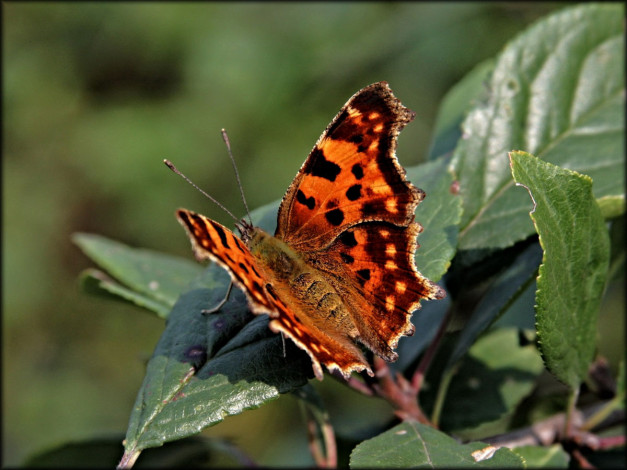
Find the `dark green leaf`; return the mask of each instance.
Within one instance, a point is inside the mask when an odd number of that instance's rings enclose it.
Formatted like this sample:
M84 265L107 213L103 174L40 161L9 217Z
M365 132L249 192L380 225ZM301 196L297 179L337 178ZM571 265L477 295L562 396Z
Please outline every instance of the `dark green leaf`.
M122 448L122 435L113 437L108 437L96 438L77 442L67 443L36 454L28 458L24 463L25 468L114 468L119 461Z
M539 235L544 254L537 282L538 289L536 295L536 320L541 350L547 366L554 375L572 388L576 388L586 375L595 350L598 312L608 272L610 248L608 231L592 192L592 182L589 177L548 163L523 152L512 152L510 156L512 171L515 181L526 187L534 202L534 210L530 215Z
M252 317L248 312L246 300L241 292L235 289L228 302L219 313L204 316L200 311L214 305L225 293L200 289L182 295L170 315L166 328L148 365L146 375L132 412L125 442L125 449L129 455L150 447L160 446L165 442L189 436L221 421L226 417L258 406L306 383L312 373L310 358L289 341L285 342L285 358L281 337L270 332L267 316Z
M533 153L544 160L588 174L595 180L594 194L596 198L624 195L624 6L617 4L585 4L566 9L541 20L507 45L497 60L490 82L490 97L486 102L473 109L464 123L464 137L455 151L455 167L460 180L460 190L464 200L464 212L460 234L460 250L505 247L525 238L534 231L526 215L525 195L516 190L510 178L507 157L508 150L519 149Z
M442 411L441 428L458 432L506 417L512 414L518 405L533 389L536 379L543 370L542 360L534 344L520 345L519 333L517 329L508 328L490 331L478 339L462 362L450 385Z
M448 367L456 363L472 345L478 336L496 319L505 311L508 307L525 289L528 284L534 280L542 255L542 251L537 243L530 246L518 256L510 266L500 275L494 281L475 308L460 334L453 352L449 358ZM528 312L533 316L533 309Z
M489 447L486 443L476 442L468 444L460 444L449 436L431 427L414 422L404 422L372 439L367 440L358 445L351 454L350 461L350 468L378 468L427 467L434 468L473 467L524 468L523 460L511 451L505 448L498 449L488 458L478 461L479 457L473 457L476 452Z
M412 322L415 327L415 335L408 337L402 337L397 348L399 359L389 366L396 371L404 371L411 365L431 342L447 312L451 305L451 300L448 296L442 300L422 302L420 309L415 312L412 317Z

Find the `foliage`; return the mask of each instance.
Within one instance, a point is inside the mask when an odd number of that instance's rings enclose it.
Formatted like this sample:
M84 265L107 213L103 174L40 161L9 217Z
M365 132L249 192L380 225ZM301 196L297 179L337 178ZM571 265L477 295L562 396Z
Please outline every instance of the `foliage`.
M602 401L594 371L602 364L594 354L600 340L595 327L609 276L623 269L624 248L610 236L624 213L624 39L622 6L589 4L568 8L540 20L509 43L495 59L481 65L453 89L442 105L429 162L408 169L408 177L429 195L415 213L424 228L416 261L421 272L445 285L449 300L428 303L414 316L418 334L401 342L399 363L389 366L375 359L375 379L352 377L345 385L368 395L386 399L395 413L364 426L371 439L361 440L351 453L349 466L567 466L570 459L586 463L580 449L589 445L591 432L606 430L595 416L624 408L624 375L612 400ZM83 276L86 284L135 303L167 319L166 327L150 361L130 418L121 465L132 465L142 451L190 436L231 416L260 406L290 391L308 412L309 422L315 421L310 437L320 465L338 463L330 421L308 380L313 376L307 355L268 330L266 317L252 317L241 292L234 293L220 312L205 318L199 311L221 300L228 286L228 276L214 265L202 270L179 258L125 247L94 235L78 234L74 241L108 273L91 270ZM520 447L511 433L535 425L554 432L554 439ZM253 212L254 222L272 231L277 202ZM580 411L598 427L573 422ZM514 450L490 448L490 444L511 446ZM600 448L610 439L595 441Z

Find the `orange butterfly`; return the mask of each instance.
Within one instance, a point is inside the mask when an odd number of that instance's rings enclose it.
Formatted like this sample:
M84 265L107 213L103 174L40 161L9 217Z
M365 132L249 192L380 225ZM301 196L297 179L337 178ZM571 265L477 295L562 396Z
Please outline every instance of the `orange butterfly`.
M178 219L188 233L197 259L213 259L227 269L232 280L246 293L252 312L270 315L269 327L274 332L281 332L310 355L315 376L322 381L322 365L348 378L353 371L365 371L372 376L372 371L357 343L361 343L387 361L395 361L398 356L394 351L401 336L414 334L414 327L410 321L412 311L419 308L420 299L442 299L445 294L441 288L421 275L413 263L417 236L422 230L421 225L414 221L414 210L426 194L405 179L405 171L399 164L395 155L397 137L401 129L414 118L415 113L402 106L384 81L364 88L351 97L323 133L287 191L279 208L277 229L273 236L243 220L238 226L241 239L222 225L199 214L183 209L177 211Z

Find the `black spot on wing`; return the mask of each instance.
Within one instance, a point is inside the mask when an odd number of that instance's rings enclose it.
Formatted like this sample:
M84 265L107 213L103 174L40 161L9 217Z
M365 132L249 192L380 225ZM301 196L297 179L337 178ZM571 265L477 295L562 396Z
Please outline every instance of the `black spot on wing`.
M352 166L351 171L355 177L355 178L359 180L363 178L364 175L362 166L359 164L357 163Z
M344 214L342 210L336 208L330 211L325 214L325 217L330 224L336 226L340 226L344 219Z
M304 193L299 189L297 192L296 196L297 202L305 206L310 210L313 210L315 207L315 199L313 196L309 197L306 197Z
M359 281L362 287L363 287L365 283L369 280L370 280L370 270L368 269L361 269L363 270L358 270L356 273L358 277L358 281Z
M368 203L364 203L361 209L362 215L365 218L369 218L369 217L377 215L379 211L378 210L377 204L370 202L366 202Z
M261 278L261 276L257 270L256 269L254 265L252 265L250 266L255 275L259 278Z
M246 252L244 248L244 246L240 239L234 237L233 240L235 243L235 245L241 253L246 254Z
M279 299L278 298L271 284L267 283L266 285L266 289L269 295L275 300Z
M354 262L354 258L346 253L341 252L340 255L342 259L345 264L351 264Z
M348 189L346 193L347 198L351 201L355 201L361 198L361 190L362 186L359 184L355 184Z
M341 243L350 248L357 246L357 241L356 241L354 233L351 231L345 231L338 237Z
M307 160L303 169L304 173L323 178L333 182L340 173L341 169L338 165L326 159L324 153L319 148L315 148L312 152Z

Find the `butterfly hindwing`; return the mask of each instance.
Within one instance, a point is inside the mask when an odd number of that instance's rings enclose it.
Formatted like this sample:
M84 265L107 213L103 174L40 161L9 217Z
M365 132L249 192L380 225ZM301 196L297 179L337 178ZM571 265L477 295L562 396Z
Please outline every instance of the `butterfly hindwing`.
M399 227L385 222L368 222L356 226L343 232L325 251L324 257L327 261L320 261L320 256L311 255L312 263L322 270L332 267L332 272L327 272L337 290L345 291L344 297L350 300L361 341L365 343L382 357L394 358L393 351L401 335L413 335L413 326L410 321L411 313L418 308L420 299L438 299L444 296L443 290L420 274L414 263L414 253L417 246L416 237L422 229L418 223L412 223L407 227Z

